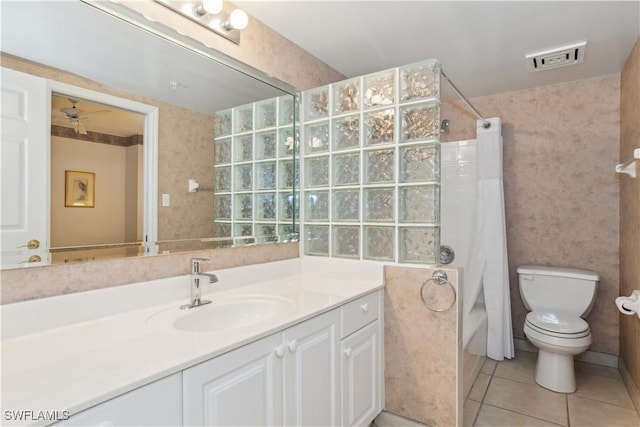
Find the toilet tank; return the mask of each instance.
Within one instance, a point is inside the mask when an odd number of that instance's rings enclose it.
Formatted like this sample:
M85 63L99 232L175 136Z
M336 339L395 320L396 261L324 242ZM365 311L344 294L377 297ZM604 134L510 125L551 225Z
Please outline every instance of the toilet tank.
M520 292L525 307L529 310L547 309L552 311L556 310L577 315L581 317L588 315L594 303L596 291L596 285L599 279L598 274L592 271L576 269L538 266L522 266L517 268Z

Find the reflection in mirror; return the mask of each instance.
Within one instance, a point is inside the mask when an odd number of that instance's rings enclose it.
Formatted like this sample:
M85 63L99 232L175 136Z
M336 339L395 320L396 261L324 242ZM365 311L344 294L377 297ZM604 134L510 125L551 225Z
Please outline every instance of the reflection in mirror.
M53 92L51 99L51 129L50 164L51 172L50 189L51 193L50 240L51 263L57 263L83 261L106 257L135 256L143 249L143 153L144 115L137 113ZM74 202L73 189L80 190L78 199L82 198L85 191L92 191L93 203ZM73 181L73 172L92 173L92 182ZM92 187L83 191L84 184Z
M153 219L157 224L158 241L151 242L142 236L150 251L171 252L295 239L295 191L291 185L294 181L294 153L277 152L275 157L267 157L269 148L256 146L269 133L277 138L289 131L296 139L295 122L269 124L232 135L217 135L214 130L216 113L263 102L276 105L276 119L280 120L285 104L297 108L295 92L291 87L256 72L254 77L248 74L248 67L239 65L240 71L218 61L216 52L164 28L162 36L82 2L4 1L2 7L2 66L57 82L61 82L157 108L157 174L143 190L143 205L156 210ZM236 184L222 191L188 191L188 180L195 179L205 188L215 189L215 171L225 166L247 169L249 163L253 169L253 180L261 187L241 190L242 197L252 194L252 207L261 206L259 213L252 212L252 218L215 218L218 196L236 197ZM235 166L231 163L215 168L214 142L222 138L230 141L251 135L253 150L268 150L253 153L254 159ZM53 117L40 123L48 135L50 125L61 126L57 117L63 108L74 108L66 95L61 101L67 106L47 105ZM39 210L38 215L46 215L44 223L54 219L53 203L59 203L61 195L51 192L43 198L51 201L50 206ZM76 241L62 240L55 236L53 221L42 241L63 247L74 246ZM96 119L113 117L115 109L110 106L100 107L112 112L89 115L82 125L90 133L89 124ZM96 188L96 204L111 203L100 189ZM95 238L101 223L91 223L91 231L83 233ZM27 247L18 249L20 257L27 259L33 254ZM91 209L74 209L84 220ZM86 259L90 256L65 256L62 260ZM145 26L160 31L159 25L146 22ZM89 109L80 100L78 109ZM96 174L96 186L104 181ZM86 168L74 168L79 171L92 172ZM256 170L266 172L256 178ZM279 180L283 177L288 181L286 185ZM47 181L42 187L50 188Z

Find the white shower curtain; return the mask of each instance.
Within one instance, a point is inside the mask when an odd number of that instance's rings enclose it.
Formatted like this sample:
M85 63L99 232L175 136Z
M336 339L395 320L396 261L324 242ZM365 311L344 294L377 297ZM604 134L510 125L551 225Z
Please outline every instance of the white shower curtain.
M482 122L478 121L477 132L478 216L479 223L478 238L480 257L484 261L482 277L488 320L487 357L497 360L514 357L514 349L511 314L509 278L507 252L503 178L501 122L499 118L492 118L488 129L483 128Z

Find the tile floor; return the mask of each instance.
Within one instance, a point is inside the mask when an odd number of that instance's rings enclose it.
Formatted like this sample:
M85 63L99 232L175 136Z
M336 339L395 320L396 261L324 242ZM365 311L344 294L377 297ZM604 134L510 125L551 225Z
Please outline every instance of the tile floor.
M534 378L536 353L517 352L515 359L498 362L488 359L485 363L469 394L464 406L464 426L474 427L521 426L582 426L615 427L619 426L640 427L640 420L618 370L613 368L576 361L576 370L577 392L570 394L556 393L537 385Z

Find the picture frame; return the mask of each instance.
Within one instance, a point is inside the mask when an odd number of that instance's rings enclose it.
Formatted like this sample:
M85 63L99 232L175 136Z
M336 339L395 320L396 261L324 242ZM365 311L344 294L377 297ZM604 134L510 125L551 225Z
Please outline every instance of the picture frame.
M82 208L95 208L95 173L89 172L66 170L65 173L65 207Z

